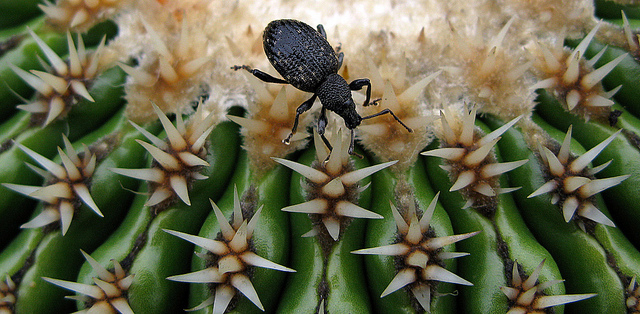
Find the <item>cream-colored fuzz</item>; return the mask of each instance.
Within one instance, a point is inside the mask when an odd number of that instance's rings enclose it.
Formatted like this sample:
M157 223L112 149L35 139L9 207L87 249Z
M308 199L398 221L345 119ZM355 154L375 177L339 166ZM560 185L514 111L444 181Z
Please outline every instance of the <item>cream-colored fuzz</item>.
M302 92L289 85L265 84L246 71L241 70L251 85L255 93L254 100L249 103L249 110L247 118L232 116L227 117L242 126L241 132L244 139L243 147L249 152L251 166L257 176L265 173L275 165L271 157L282 158L304 147L309 142L305 140L309 136L307 128L315 118L312 112L307 112L300 117L297 131L290 140L288 145L282 141L292 132L297 107L311 97L310 93ZM316 107L320 107L319 101Z
M221 237L217 239L209 239L176 231L163 229L164 231L203 248L207 251L206 254L197 254L206 261L206 269L186 274L168 277L167 280L192 283L213 283L212 296L191 310L197 310L213 305L213 313L224 313L230 302L239 292L246 297L259 308L264 311L264 308L255 289L251 283L249 271L251 267L260 267L289 272L296 272L294 270L278 264L257 255L251 245L251 238L259 218L262 207L257 210L249 220L243 218L241 202L237 190L235 190L233 216L231 223L227 219L215 203L211 201L221 232Z
M146 44L145 49L135 56L138 62L136 67L123 63L118 64L130 76L125 85L126 99L129 103L127 107L127 115L133 122L142 123L152 121L155 117L151 106L151 102L159 107L163 112L180 114L187 113L191 105L198 102L205 88L204 78L211 62L211 54L207 49L208 39L202 31L202 25L193 25L186 22L190 20L190 12L183 12L178 16L174 16L179 12L163 12L157 17L153 17L153 22L142 16L135 16L135 26L142 31L139 41Z
M14 72L37 91L36 96L32 102L17 106L18 109L30 112L34 115L34 120L46 125L56 120L63 118L75 103L82 99L94 102L93 98L88 91L94 80L106 67L107 60L101 56L105 45L105 38L94 51L86 51L82 38L78 35L77 47L73 40L71 34L67 31L67 39L69 54L68 60L64 60L59 56L37 35L29 29L29 31L49 63L45 65L47 71L32 70L28 72L15 66L10 65Z
M51 278L43 277L45 281L63 288L77 293L77 295L69 298L85 302L87 308L75 313L110 313L133 314L133 310L130 308L126 294L129 288L134 283L134 274L128 275L117 260L112 260L113 266L112 272L100 264L88 254L81 250L82 253L87 261L91 266L97 277L93 277L93 284L86 284Z
M211 87L216 106L226 108L235 103L248 107L254 93L242 74L229 68L234 65L245 64L277 75L270 66L262 50L261 35L263 28L272 20L284 17L299 19L313 26L323 23L332 47L341 47L348 68L341 71L348 80L371 76L374 93L381 96L385 86L384 80L375 80L370 70L370 60L379 67L383 78L388 80L397 94L431 74L441 70L446 70L413 99L410 110L417 110L420 117L427 117L435 109L461 101L476 103L480 111L491 112L507 120L531 111L534 107L531 87L538 81L529 68L529 51L521 48L532 46L534 42L545 43L561 42L566 36L582 36L595 25L593 3L575 0L531 2L527 1L477 1L471 6L465 1L429 1L398 3L380 3L364 0L330 3L319 3L311 1L274 3L248 2L213 3L201 0L167 1L142 0L131 3L115 17L121 31L109 48L124 61L129 57L138 58L138 80L144 83L160 82L167 76L159 71L159 51L150 30L155 31L175 60L181 57L170 49L177 46L182 29L186 28L193 37L189 42L190 58L206 57L209 61L190 77L177 75L182 83L174 85L159 83L154 92L144 93L142 85L127 90L131 117L137 121L151 118L147 100L151 98L166 112L181 112L199 93L191 93L202 85ZM411 139L405 138L379 157L388 160L402 159L387 154L402 155L422 142L407 144ZM168 62L174 71L191 61L185 60L179 64ZM406 112L402 116L409 121L415 112ZM397 135L404 136L400 128ZM416 133L415 138L423 141Z
M357 205L361 187L358 182L378 171L393 165L398 161L388 162L360 169L355 169L348 153L350 142L350 135L339 130L332 133L329 140L334 149L330 153L318 134L314 131L314 139L317 160L310 166L305 165L285 159L273 158L273 160L299 173L307 179L305 188L308 201L303 203L289 206L282 209L283 211L308 214L314 225L314 229L305 236L317 235L335 241L339 240L343 230L353 218L383 219L382 216Z
M547 313L549 308L559 305L580 301L596 296L596 294L550 295L545 295L544 290L553 285L561 283L564 280L552 280L547 282L539 283L538 279L545 261L544 259L538 266L529 276L526 276L518 266L518 262L513 262L511 281L508 286L499 287L510 301L511 306L506 313L513 314L531 314L538 313L542 314Z
M446 75L452 81L456 81L466 89L467 101L473 103L482 108L483 111L498 115L505 119L510 119L533 110L535 96L532 90L526 86L531 81L526 76L533 62L528 61L521 52L513 53L507 45L515 39L512 26L516 18L512 18L505 22L503 27L489 39L478 38L475 34L471 35L454 32L454 43L467 46L467 49L459 49L460 54L454 62L443 66Z
M51 2L46 2L37 6L45 13L47 23L62 31L69 30L81 33L88 31L92 26L113 16L120 8L126 4L129 0L57 0L55 4Z
M582 117L586 120L592 119L601 120L607 120L611 111L610 107L615 103L610 99L617 90L606 92L601 83L602 79L608 74L625 58L626 54L621 56L595 70L594 65L605 50L590 60L583 59L584 52L601 25L597 24L573 51L556 44L550 47L540 44L536 44L534 65L540 81L533 85L532 89L542 88L547 89L564 105L565 109Z
M367 56L368 62L368 73L362 75L372 81L371 101L381 99L377 105L370 105L366 107L360 107L360 116L366 116L375 114L385 109L389 109L413 131L410 132L389 114L365 120L358 129L358 138L365 149L380 157L384 161L399 160L393 169L399 173L403 172L416 162L419 153L430 140L426 130L431 121L423 116L424 107L420 103L425 89L441 72L437 71L415 82L406 82L406 69L402 68L397 72L391 73L389 64L383 64L378 67L371 58ZM366 88L354 95L354 100L359 104L364 103Z
M516 1L502 1L494 5L506 6L503 11L508 15L516 17L517 23L513 25L519 35L525 35L528 30L534 33L528 36L543 37L552 37L558 33L564 33L573 38L580 37L587 31L596 24L594 3L587 1L565 0L541 0L535 1L520 0Z
M172 203L177 197L186 204L190 206L189 185L195 180L200 180L208 178L199 173L203 167L210 166L206 160L207 150L207 138L220 118L213 112L206 113L201 104L196 111L186 124L181 115L176 115L176 123L175 127L165 114L156 105L152 104L153 110L161 122L167 137L165 141L147 131L133 122L130 123L152 142L136 141L145 148L153 158L152 168L136 169L113 168L109 170L116 173L134 178L148 181L150 185L150 194L145 206L153 206ZM164 207L156 207L156 212Z
M609 226L615 227L614 223L596 207L594 195L620 183L631 175L626 175L610 178L596 179L594 175L610 163L606 163L593 169L588 166L594 158L610 143L619 135L620 130L581 156L574 156L570 150L572 128L570 127L561 146L550 144L539 147L539 154L547 173L547 182L531 194L529 198L548 193L551 193L551 202L561 208L564 219L568 222L573 219L584 229L584 218Z
M40 165L43 169L27 164L30 168L47 179L47 184L43 187L4 183L3 186L22 194L36 199L45 203L43 211L30 221L22 225L21 228L37 228L46 226L55 222L59 221L62 234L66 234L75 213L84 203L98 215L104 217L89 192L90 182L96 166L97 158L85 144L83 154L78 154L64 134L65 150L58 148L59 155L63 164L57 164L34 151L18 143L18 147Z
M395 256L400 265L397 274L381 295L381 298L404 287L408 288L425 311L430 312L431 295L436 292L437 282L446 282L464 285L473 285L471 283L444 268L444 260L465 256L469 253L443 252L443 247L476 235L479 231L465 234L440 237L436 237L429 225L437 203L438 194L423 213L421 218L418 218L415 207L401 208L401 213L391 202L390 204L398 230L398 240L394 244L373 248L357 250L351 253L360 254L370 254Z
M14 304L15 304L16 298L15 292L16 286L10 276L6 275L5 281L0 281L0 314L9 314L14 313L12 309Z
M465 106L460 113L452 107L448 107L441 113L441 117L436 126L436 135L440 141L440 148L423 152L422 155L439 157L444 159L445 163L443 167L448 172L453 184L450 191L460 191L467 201L465 208L474 207L489 215L495 211L498 195L514 190L509 188L501 188L499 182L499 176L503 173L510 171L526 163L529 160L523 160L512 162L498 163L492 150L502 134L505 132L521 118L517 117L503 126L488 134L484 135L475 127L476 107L470 111Z

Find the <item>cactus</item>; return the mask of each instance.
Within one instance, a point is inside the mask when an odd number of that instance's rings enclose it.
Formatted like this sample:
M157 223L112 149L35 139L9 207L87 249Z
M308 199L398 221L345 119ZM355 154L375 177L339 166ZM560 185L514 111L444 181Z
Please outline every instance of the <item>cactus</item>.
M514 313L634 313L638 311L637 277L640 273L640 241L636 223L640 223L640 139L639 100L632 95L640 82L637 1L428 1L382 3L368 0L319 2L311 1L58 0L39 3L24 1L24 12L42 11L30 21L0 21L0 71L5 82L0 88L0 142L0 214L6 216L0 227L0 313L57 313L63 311L118 313L175 312L184 308L208 313L311 310L317 313L387 311L461 313L479 311ZM296 108L312 96L289 85L267 84L233 65L242 64L277 75L263 53L262 30L271 20L287 17L325 26L329 43L345 55L339 73L347 80L370 78L372 105L364 107L365 90L351 92L359 113L367 117L388 108L396 114L367 119L356 130L356 154L346 153L353 141L340 118L329 110L324 139L314 133L316 116L326 114L317 104L295 121ZM620 16L596 16L613 8L623 8ZM0 9L11 10L13 5L1 0ZM570 249L584 249L572 257ZM239 191L232 182L243 182Z

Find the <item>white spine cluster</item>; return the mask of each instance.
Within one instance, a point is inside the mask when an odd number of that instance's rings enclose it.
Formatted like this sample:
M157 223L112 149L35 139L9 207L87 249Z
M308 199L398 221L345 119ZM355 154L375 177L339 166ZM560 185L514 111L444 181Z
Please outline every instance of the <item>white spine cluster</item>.
M539 147L539 154L547 171L549 177L547 182L527 197L529 198L548 193L552 195L551 202L561 207L565 221L569 222L577 215L605 225L615 227L614 223L595 206L591 197L602 191L619 184L631 175L626 175L595 180L592 176L609 165L609 162L595 168L588 168L589 164L616 138L620 131L615 133L579 157L572 156L570 148L572 128L570 127L559 150L555 152L544 146Z
M126 292L133 283L134 275L127 275L125 271L117 260L112 260L113 266L113 272L108 270L88 254L83 251L81 251L86 260L91 266L97 277L93 277L93 285L86 284L44 277L45 281L71 291L78 293L78 295L66 298L73 299L85 302L89 304L87 308L75 313L113 313L130 314L134 313L130 307L126 296Z
M604 49L590 60L586 61L583 58L584 53L601 25L597 24L572 52L561 47L552 49L537 43L538 55L534 63L541 81L533 85L530 89L547 88L565 105L567 110L579 114L587 120L591 118L606 119L614 102L610 99L620 87L608 92L604 90L601 83L602 79L608 74L625 58L626 54L621 56L597 69L592 68L604 52Z
M104 217L89 192L89 184L96 167L97 158L85 144L84 149L84 156L81 158L67 138L63 135L65 150L58 148L59 155L62 161L62 165L56 163L17 142L16 145L45 169L27 164L32 170L46 178L53 176L49 184L43 187L4 183L3 186L22 194L44 202L44 210L33 219L20 227L23 228L36 228L45 226L60 220L62 235L66 234L74 215L80 204L84 203L99 216Z
M105 67L104 60L100 58L105 45L105 38L93 52L86 51L82 37L78 35L78 47L73 41L71 34L67 31L67 38L69 53L69 58L67 62L57 54L40 38L33 31L28 30L46 57L50 64L46 65L47 71L32 70L28 72L10 64L12 70L28 84L36 90L37 94L34 101L18 106L18 108L35 114L45 115L44 126L65 116L72 106L81 98L94 102L93 98L88 91L88 87Z
M440 249L446 246L478 234L480 231L457 235L438 237L429 236L428 232L431 219L436 206L439 194L437 194L423 214L421 218L418 218L415 208L406 211L405 218L391 202L390 204L397 227L400 238L396 243L379 247L357 250L351 253L360 254L370 254L394 256L401 261L401 266L395 277L382 293L381 298L404 287L408 287L425 311L430 312L431 296L435 286L435 282L446 282L463 285L473 285L470 282L460 277L440 265L444 260L466 256L469 253L445 252Z
M544 259L533 272L528 277L523 280L523 277L518 269L518 263L514 261L512 271L512 278L509 286L499 287L505 295L511 301L511 305L507 312L509 314L540 314L547 313L546 309L559 305L580 301L596 296L596 294L550 295L545 295L544 290L551 286L562 283L563 280L552 280L547 282L539 283L538 279L545 261Z
M213 113L206 114L200 105L198 111L192 116L188 123L184 122L181 115L176 115L176 125L174 126L164 113L157 106L153 105L154 110L161 122L167 136L167 141L161 139L147 131L133 122L130 123L153 143L137 140L149 153L153 157L155 162L151 168L137 169L111 168L113 172L138 179L149 181L151 185L151 195L144 206L154 206L166 201L170 201L177 195L185 204L190 205L188 186L192 180L203 180L207 177L199 173L202 167L208 167L209 163L205 159L207 152L205 146L207 138L213 129L217 119Z
M443 167L449 172L453 184L450 191L461 191L467 201L465 208L472 207L486 207L497 202L497 195L513 191L513 188L501 188L498 181L499 175L512 170L525 164L528 160L523 160L512 162L498 163L493 155L492 150L500 138L500 136L518 121L520 117L512 120L503 126L488 134L481 137L475 129L476 107L469 112L465 107L461 117L454 114L448 107L441 114L440 125L437 132L441 148L423 152L422 155L444 158L447 165Z
M349 137L342 137L342 131L337 131L332 139L333 150L329 153L319 136L315 133L317 160L314 167L309 166L285 159L274 158L275 161L297 172L303 176L311 183L307 195L316 195L316 197L303 203L289 206L282 209L282 211L311 214L313 219L321 223L334 241L338 241L341 231L341 226L346 218L358 218L383 219L380 215L365 209L355 204L359 187L358 182L376 172L393 165L396 161L387 162L361 169L353 170L349 162L350 156L347 151L349 144ZM307 236L318 234L321 230L313 229Z
M208 253L201 256L211 265L202 270L186 274L168 277L167 279L180 282L197 283L215 283L215 289L210 297L191 310L198 310L213 305L213 313L224 313L232 299L239 292L246 297L259 308L264 311L263 306L247 272L248 268L252 266L266 268L288 272L295 272L295 270L278 264L259 256L251 250L250 241L259 218L262 206L255 212L251 220L243 219L241 206L237 191L235 189L233 222L229 223L215 203L211 201L222 235L222 239L215 240L166 229L164 231L206 249Z

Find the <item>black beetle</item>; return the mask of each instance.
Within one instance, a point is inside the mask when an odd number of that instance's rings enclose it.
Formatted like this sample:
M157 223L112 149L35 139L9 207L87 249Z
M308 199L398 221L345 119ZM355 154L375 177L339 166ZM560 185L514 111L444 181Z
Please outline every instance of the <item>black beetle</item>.
M351 142L348 152L353 155L354 143L354 129L359 126L362 120L389 113L410 132L413 132L391 110L385 109L378 113L363 117L356 112L356 107L351 94L351 90L360 90L366 86L366 98L362 106L370 105L371 84L368 78L354 80L349 85L344 78L337 73L343 62L343 53L336 54L327 40L326 33L322 25L318 25L317 31L310 26L300 21L289 19L271 21L264 30L263 43L265 53L271 64L284 79L279 79L264 72L245 65L231 67L235 70L245 69L262 81L270 83L290 84L300 90L313 93L312 97L300 105L297 109L294 123L291 133L283 142L288 145L291 137L296 132L300 115L311 108L315 100L319 98L322 105L320 116L317 123L318 132L327 147L333 149L324 135L327 122L326 110L331 110L343 118L346 126L351 132Z

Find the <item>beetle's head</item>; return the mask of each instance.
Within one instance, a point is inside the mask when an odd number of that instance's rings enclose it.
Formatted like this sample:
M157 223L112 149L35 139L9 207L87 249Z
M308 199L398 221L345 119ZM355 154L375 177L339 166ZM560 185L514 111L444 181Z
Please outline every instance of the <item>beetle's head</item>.
M344 78L337 74L331 74L323 81L317 89L316 93L321 102L323 107L328 110L333 111L344 119L347 128L352 129L359 125L362 119L356 111L356 105L352 98L351 91L348 84Z
M345 124L348 129L353 129L360 125L362 118L355 109L355 104L352 98L349 98L341 107L345 109L340 112L335 112L343 118Z

